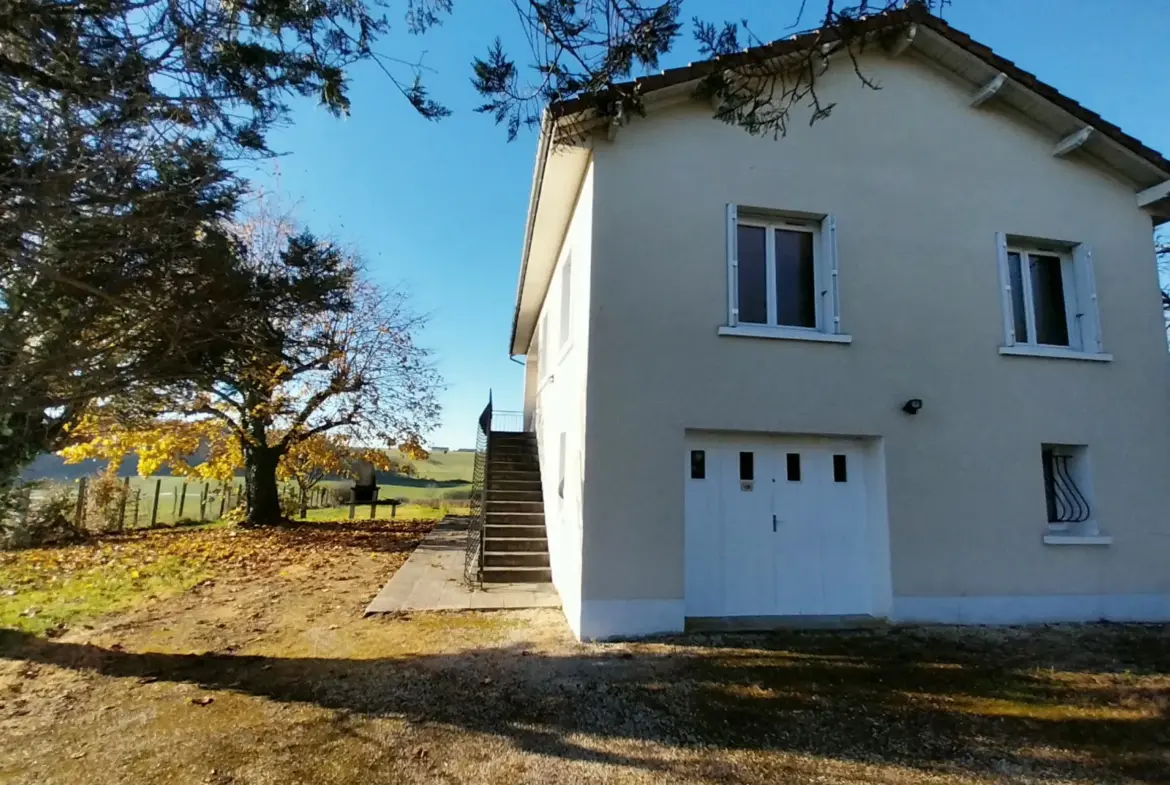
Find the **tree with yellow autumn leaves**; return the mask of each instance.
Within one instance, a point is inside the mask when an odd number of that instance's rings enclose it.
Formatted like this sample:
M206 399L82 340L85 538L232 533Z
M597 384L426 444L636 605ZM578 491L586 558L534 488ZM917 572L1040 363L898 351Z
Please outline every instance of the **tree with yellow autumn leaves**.
M355 254L298 228L263 202L251 221L239 227L233 287L241 304L225 328L215 359L190 380L162 392L155 412L125 417L115 396L90 409L70 430L70 444L61 452L70 462L97 456L116 463L132 452L139 456L139 474L151 474L165 464L175 473L226 480L242 465L246 484L246 525L274 524L281 519L278 479L292 479L302 484L315 474L339 473L361 459L382 470L400 467L385 451L395 447L405 458L425 457L422 438L437 423L440 379L417 335L426 321L412 310L406 292L382 289L366 279ZM202 463L188 463L197 452L206 452Z
M141 476L151 476L166 467L172 475L230 483L245 466L243 445L239 437L215 418L191 419L162 418L130 424L86 414L78 424L76 441L59 452L69 464L90 459L105 460L111 473L133 454L137 457L136 471ZM329 476L358 479L361 466L368 464L378 471L414 476L416 469L406 457L395 457L388 450L355 445L342 435L319 433L292 442L277 463L276 477L279 482L294 483L302 501L318 483ZM426 450L411 452L411 458L427 458Z

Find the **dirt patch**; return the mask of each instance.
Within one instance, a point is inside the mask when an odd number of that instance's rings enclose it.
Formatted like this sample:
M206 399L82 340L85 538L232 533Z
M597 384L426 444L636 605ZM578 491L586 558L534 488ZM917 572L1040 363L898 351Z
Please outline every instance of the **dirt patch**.
M365 548L338 548L318 561L256 573L246 567L190 591L54 639L10 631L0 641L0 781L15 783L207 783L241 785L268 783L754 783L1170 782L1170 631L1162 627L1108 625L1011 630L915 629L746 635L695 635L630 644L588 645L573 642L558 610L361 618L361 610L403 556Z

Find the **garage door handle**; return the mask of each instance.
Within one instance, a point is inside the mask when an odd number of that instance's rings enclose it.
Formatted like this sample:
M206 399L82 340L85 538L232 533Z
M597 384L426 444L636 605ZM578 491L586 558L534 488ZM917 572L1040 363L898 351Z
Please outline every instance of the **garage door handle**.
M776 532L777 530L777 517L774 513L772 517L773 531Z

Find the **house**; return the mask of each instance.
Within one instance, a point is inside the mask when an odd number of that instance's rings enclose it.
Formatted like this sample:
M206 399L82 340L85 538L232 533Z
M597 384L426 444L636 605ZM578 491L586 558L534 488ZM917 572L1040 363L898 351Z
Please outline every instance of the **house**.
M858 66L881 90L863 87L847 62L820 75L821 101L837 104L830 117L811 126L795 121L784 139L760 138L713 119L711 103L695 99L695 81L715 65L705 62L641 79L646 113L620 124L601 119L585 100L553 107L540 136L510 349L526 358L524 427L535 434L552 577L575 635L588 639L677 631L691 625L865 619L960 623L1170 619L1170 368L1154 259L1152 228L1170 219L1170 161L938 18L912 8L865 21L887 43L863 49ZM808 43L799 38L769 45L778 55Z

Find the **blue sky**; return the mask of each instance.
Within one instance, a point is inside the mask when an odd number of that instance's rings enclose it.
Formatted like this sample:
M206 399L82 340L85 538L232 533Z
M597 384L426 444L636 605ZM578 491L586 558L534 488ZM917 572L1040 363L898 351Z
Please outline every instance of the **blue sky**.
M355 246L363 254L373 277L382 284L405 286L431 321L423 334L445 379L443 422L430 443L454 448L474 443L474 422L492 389L498 408L520 409L524 369L506 356L535 150L535 134L523 133L512 144L490 118L472 112L478 98L470 84L470 62L498 33L508 46L522 35L509 0L455 0L455 16L421 38L404 35L399 22L381 49L411 60L423 56L430 90L455 113L437 124L418 118L381 72L367 64L354 71L351 81L352 116L338 120L308 101L295 103L291 125L272 134L270 146L285 154L274 163L281 197L298 205L298 216L314 230ZM949 22L1163 153L1170 154L1170 84L1165 37L1170 28L1170 3L1165 0L956 0L943 14ZM800 0L684 0L683 17L713 20L746 18L764 41L788 35ZM662 66L674 67L698 58L688 27ZM272 184L272 167L248 172L255 181ZM823 8L823 0L809 0L805 28Z

